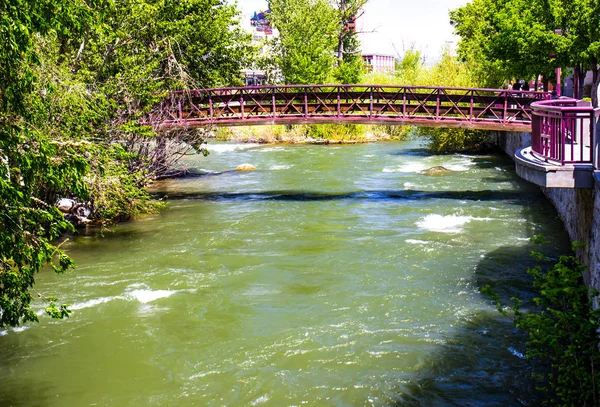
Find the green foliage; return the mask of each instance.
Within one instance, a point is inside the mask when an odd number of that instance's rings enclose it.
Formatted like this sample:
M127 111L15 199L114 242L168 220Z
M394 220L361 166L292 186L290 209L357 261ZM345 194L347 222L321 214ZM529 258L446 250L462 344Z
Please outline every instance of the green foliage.
M90 194L89 201L94 212L94 218L107 222L124 221L150 213L154 213L165 206L162 202L152 200L149 194L143 186L148 182L143 171L131 171L127 165L130 154L119 145L113 145L107 150L101 146L94 148L98 152L94 156L94 169L86 177Z
M0 162L0 327L14 326L27 321L37 321L37 316L30 309L35 274L46 264L50 262L56 272L65 272L73 263L59 247L50 243L64 231L72 228L57 209L47 203L58 193L69 191L84 198L88 193L83 178L89 167L85 159L74 149L48 137L44 120L47 113L39 104L30 104L31 94L37 87L38 76L35 67L40 59L37 42L41 35L66 36L77 32L89 22L89 10L81 4L66 2L38 2L22 0L0 2L0 60ZM52 315L58 317L67 316L62 312L55 312L51 302L49 310Z
M365 126L363 126L352 124L343 125L333 124L318 124L320 125L303 126L306 137L317 139L340 141L364 141L366 131Z
M57 209L40 199L57 191L71 191L83 197L87 196L86 187L82 179L88 168L86 161L73 149L52 142L22 121L15 121L3 116L0 122L0 195L1 199L0 214L0 327L15 326L22 322L37 320L37 316L29 309L32 298L30 290L33 286L35 274L47 263L51 263L56 272L64 272L73 265L62 250L50 243L64 231L73 228Z
M407 85L412 85L421 84L421 76L426 71L423 64L423 59L420 51L410 48L405 53L397 64L396 75L399 81Z
M397 69L395 73L387 73L377 72L365 74L362 79L362 83L372 83L392 85L431 86L466 87L475 87L478 79L473 74L468 65L452 55L448 49L443 49L441 57L434 65L429 67L423 64L423 59L420 52L411 48L406 51L404 55L397 63ZM429 148L435 154L446 154L464 152L480 152L488 149L488 132L466 129L453 129L418 127L414 129L408 126L377 126L377 130L390 135L394 138L401 139L413 135L430 139Z
M488 138L489 134L487 131L468 129L423 128L417 128L417 134L421 136L429 137L430 141L428 147L430 151L437 154L472 153L486 152L489 148Z
M90 14L94 8L102 5L104 1L72 2L67 0L45 1L19 0L0 0L0 7L0 74L0 112L11 112L24 113L26 107L23 101L23 96L27 94L34 88L37 78L31 67L39 61L39 55L36 51L35 45L38 35L44 36L50 33L65 37L81 32L90 21Z
M360 43L355 29L350 27L349 24L361 16L363 12L362 9L369 0L335 0L335 8L338 25L337 32L337 46L336 50L337 58L337 65L333 72L333 76L336 82L348 84L358 83L365 70L365 66L362 57Z
M280 35L275 44L277 62L285 79L286 83L295 84L305 84L324 83L331 73L334 65L335 58L333 54L337 39L336 35L338 27L335 10L330 6L327 0L271 0L269 3L272 14L273 26L279 30Z
M0 162L0 328L38 319L30 308L35 274L49 262L57 273L74 266L72 260L52 242L72 226L54 206L57 197L71 197L83 202L89 201L95 210L94 217L102 221L123 220L156 210L162 204L152 202L145 188L151 179L167 172L177 159L190 151L203 152L203 133L158 134L152 127L139 125L139 121L168 90L198 88L239 83L239 70L253 55L249 35L242 31L235 6L220 0L157 1L151 0L89 0L84 2L20 0L0 0ZM69 316L68 307L55 299L37 294L49 302L46 313L59 318Z
M525 312L521 310L519 299L513 298L514 305L507 310L501 304L498 296L488 287L483 290L495 299L500 312L507 316L511 313L516 326L528 333L529 337L527 354L527 358L536 361L537 377L542 379L539 389L547 395L546 404L554 406L597 406L600 399L600 359L598 335L600 327L600 310L594 308L593 303L599 292L586 288L582 276L585 267L573 256L561 256L557 263L546 271L540 265L528 271L533 278L533 283L538 295L534 300L539 310L532 312ZM540 261L551 261L547 257L534 251L533 256ZM582 245L575 244L574 249Z
M598 19L600 12L600 3L596 1L582 0L476 0L451 12L450 17L455 26L457 34L461 36L458 51L461 58L472 66L482 84L491 87L501 86L506 79L517 78L529 79L537 75L542 75L546 78L551 78L556 67L575 67L584 71L591 68L595 73L595 89L600 81L598 73L598 63L600 59L600 25ZM561 30L561 34L557 35L555 30ZM597 99L593 103L597 107Z
M362 76L364 72L364 64L361 56L360 59L356 58L342 61L333 71L333 77L336 82L344 84L352 84L359 83Z

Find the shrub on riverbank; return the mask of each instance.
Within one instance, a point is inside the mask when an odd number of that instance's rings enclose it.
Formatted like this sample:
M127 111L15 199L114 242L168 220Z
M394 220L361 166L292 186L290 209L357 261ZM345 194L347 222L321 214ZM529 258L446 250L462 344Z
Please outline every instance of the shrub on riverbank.
M528 271L534 280L533 284L538 295L534 300L538 308L530 312L522 311L520 307L521 300L513 298L514 303L512 307L506 308L499 302L499 296L487 286L483 291L495 298L499 312L513 319L516 327L528 333L529 338L526 356L535 363L536 377L541 381L538 389L542 391L547 399L545 404L556 406L598 406L600 402L600 358L598 333L600 329L600 309L594 309L594 302L598 297L598 292L585 286L582 276L585 268L573 255L563 256L548 270L538 266ZM532 253L541 262L547 263L552 260L539 253ZM574 249L581 248L580 244L574 243ZM536 241L542 240L539 236Z
M296 125L290 126L278 125L249 127L219 128L213 129L212 135L216 140L247 143L289 143L293 144L310 143L357 143L386 140L400 140L408 137L413 129L409 126L359 125L318 124L320 125Z
M364 83L393 85L422 86L471 87L477 87L477 80L467 65L461 62L446 49L438 62L431 66L425 65L421 53L413 49L409 49L397 64L397 69L396 73L376 72L367 74L363 79ZM407 130L401 127L393 126L385 126L384 131L390 133L397 131L405 135L411 132L417 137L427 138L429 142L428 148L435 154L482 152L488 149L488 132L466 129L454 129L419 127L412 130Z
M140 120L170 90L239 84L239 71L251 56L250 35L242 30L236 6L219 0L200 0L156 2L146 0L111 2L91 0L86 2L14 0L0 3L0 100L0 273L0 329L38 319L30 307L35 274L50 262L58 273L66 271L74 262L52 241L72 227L54 205L58 197L67 202L85 203L86 219L89 205L95 210L91 217L103 222L124 220L156 210L158 204L152 202L145 188L153 178L169 172L175 160L191 150L202 152L203 134L193 132L165 134L140 124ZM47 312L56 318L68 316L68 309L51 301Z

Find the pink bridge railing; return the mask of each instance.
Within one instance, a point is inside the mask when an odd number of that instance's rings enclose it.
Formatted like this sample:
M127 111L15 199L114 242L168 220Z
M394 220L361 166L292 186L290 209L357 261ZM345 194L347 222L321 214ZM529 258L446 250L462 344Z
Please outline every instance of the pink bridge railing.
M548 93L489 89L376 85L283 85L279 86L241 87L172 92L163 102L153 109L148 119L149 123L164 129L175 127L326 123L348 123L410 125L437 127L457 127L500 130L530 131L532 118L530 106L532 102L547 99Z
M580 163L595 164L595 135L596 119L600 114L600 109L594 109L589 103L572 99L562 98L560 99L534 102L531 106L533 115L532 128L532 151L537 157L546 161L552 161L562 165Z

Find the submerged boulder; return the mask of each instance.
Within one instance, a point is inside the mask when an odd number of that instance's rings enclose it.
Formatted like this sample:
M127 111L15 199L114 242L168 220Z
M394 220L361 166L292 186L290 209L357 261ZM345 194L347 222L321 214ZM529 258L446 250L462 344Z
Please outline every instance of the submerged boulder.
M444 175L454 172L442 166L435 166L420 172L424 175L431 176L437 176Z
M242 164L237 167L236 166L236 171L253 171L258 170L253 165L249 164Z

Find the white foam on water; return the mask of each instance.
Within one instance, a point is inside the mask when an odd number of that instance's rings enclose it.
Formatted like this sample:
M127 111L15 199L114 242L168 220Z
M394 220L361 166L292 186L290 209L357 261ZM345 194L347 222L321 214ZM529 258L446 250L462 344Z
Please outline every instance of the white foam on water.
M0 331L0 336L4 336L8 334L8 331L4 330L2 331Z
M30 328L29 326L18 326L20 327L15 327L11 329L14 332L22 332Z
M269 152L280 151L285 150L285 147L266 147L258 150L258 151L263 152Z
M526 356L522 353L511 347L508 348L508 349L511 353L512 354L517 357L521 359L526 359Z
M221 371L213 370L211 371L200 373L195 374L189 377L190 381L191 380L199 378L202 378L209 375L221 373L219 372Z
M408 189L409 188L416 188L417 186L416 184L409 182L407 182L403 184L404 187Z
M452 164L442 165L449 170L459 172L469 171L471 169L472 163L454 163L456 164Z
M207 174L205 175L212 174L219 174L220 172L208 169L200 168L196 168L195 170L194 168L194 173L203 174Z
M419 173L423 171L428 168L422 163L411 163L407 164L393 167L385 167L381 172L388 173Z
M284 170L292 168L292 165L274 165L270 167L270 170Z
M157 313L162 312L168 311L170 309L167 307L163 307L150 304L146 303L143 303L138 309L137 311L138 315L144 317L156 315Z
M431 242L421 240L413 239L407 239L405 242L409 244L420 245L426 245L430 243Z
M124 297L120 297L115 296L111 297L103 297L86 301L84 302L74 304L70 306L69 307L70 310L79 310L96 306L102 304L103 304L116 299L122 298Z
M128 297L132 297L141 303L146 304L153 301L164 298L167 298L176 293L178 291L164 290L154 290L156 291L145 289L138 289L127 293Z
M226 152L241 151L246 150L260 146L260 144L246 143L248 144L209 144L205 147L209 152L220 153Z
M435 214L431 214L417 222L417 226L430 231L446 233L461 233L464 225L472 221L487 221L492 219L486 218L477 218L469 216L460 216L452 215L444 216Z
M255 400L250 404L255 405L256 405L267 402L269 399L270 398L266 395L263 395Z

